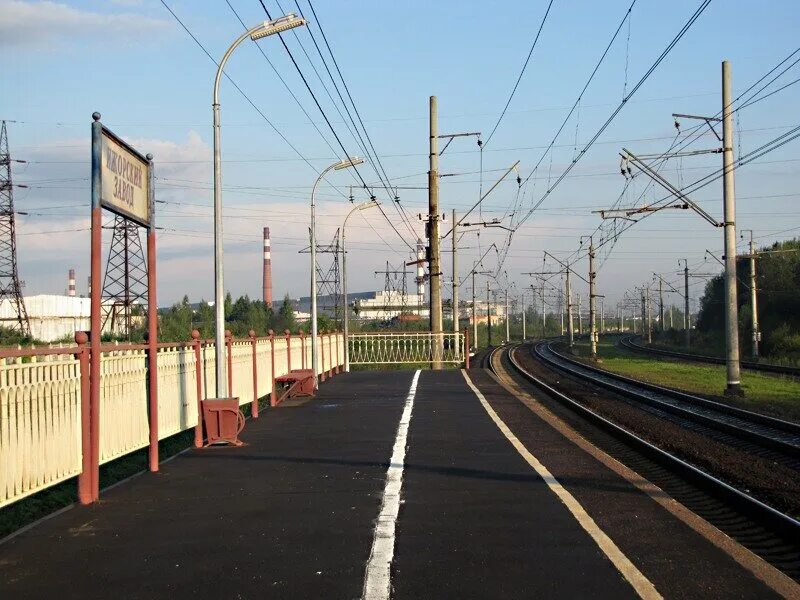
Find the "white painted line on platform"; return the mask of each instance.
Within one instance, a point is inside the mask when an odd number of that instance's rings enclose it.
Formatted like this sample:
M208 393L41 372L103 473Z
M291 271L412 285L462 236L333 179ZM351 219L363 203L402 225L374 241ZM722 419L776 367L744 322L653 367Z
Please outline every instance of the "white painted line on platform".
M366 600L380 600L389 598L391 590L391 566L394 552L396 523L399 512L401 491L408 432L418 382L421 371L417 370L413 377L398 427L390 463L387 474L380 512L375 526L373 543L366 569L362 598Z
M663 599L661 595L652 584L623 553L605 532L603 532L591 517L572 495L567 491L549 471L520 441L500 418L477 387L471 381L466 371L462 369L462 374L468 385L475 394L490 417L505 436L518 452L538 474L572 514L578 522L631 585L640 597L649 600Z

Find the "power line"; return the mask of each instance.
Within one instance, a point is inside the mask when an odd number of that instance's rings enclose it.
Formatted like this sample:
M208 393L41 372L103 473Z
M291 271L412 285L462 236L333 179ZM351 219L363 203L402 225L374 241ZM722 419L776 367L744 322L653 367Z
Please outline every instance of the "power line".
M554 0L550 0L528 54L513 88L505 105L487 140L483 142L483 146L488 145L501 122L515 94L531 58L549 14Z

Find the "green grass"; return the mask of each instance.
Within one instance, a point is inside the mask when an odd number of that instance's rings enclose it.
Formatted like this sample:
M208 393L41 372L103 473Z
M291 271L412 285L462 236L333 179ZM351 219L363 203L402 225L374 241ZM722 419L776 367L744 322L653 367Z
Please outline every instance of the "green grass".
M609 340L598 344L598 356L601 362L598 366L609 371L659 385L717 399L749 409L793 419L800 420L800 383L793 378L742 371L742 388L745 394L743 398L733 399L722 396L726 385L726 373L724 365L705 365L654 357L647 357L624 350ZM580 357L589 357L588 342L582 341L575 344L575 354Z

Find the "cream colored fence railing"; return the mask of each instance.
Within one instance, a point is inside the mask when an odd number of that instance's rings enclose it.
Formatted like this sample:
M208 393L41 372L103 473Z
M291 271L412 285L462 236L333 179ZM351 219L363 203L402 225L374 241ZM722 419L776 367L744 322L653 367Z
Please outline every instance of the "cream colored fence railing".
M81 434L80 427L81 377L78 360L70 354L31 357L25 363L22 358L0 359L0 507L76 475L81 471Z
M410 332L406 333L350 334L350 356L349 360L351 364L393 364L424 363L433 361L435 351L441 352L441 363L462 363L465 358L465 335L460 333L445 333L437 335L429 332Z
M88 372L82 373L77 355L88 348L76 346L62 349L0 350L0 508L79 474L82 469L81 391L83 382L88 391ZM110 345L104 345L101 361L99 463L105 463L147 446L149 442L147 355L143 347L116 350ZM196 345L160 345L158 352L158 438L162 439L197 426L198 421ZM253 355L255 351L257 375L257 396L262 399L273 391L272 350L274 346L274 377L286 374L289 367L286 336L277 336L272 340L266 338L232 341L230 357L233 393L243 405L253 401ZM203 343L200 348L201 364L199 370L203 397L215 396L215 364L213 344ZM306 355L305 366L311 365L310 337L291 336L291 368L302 367L304 350ZM341 335L332 336L336 343L329 342L329 335L320 336L320 342L325 344L325 371L332 371L343 362L343 348L336 359L335 346L342 343Z

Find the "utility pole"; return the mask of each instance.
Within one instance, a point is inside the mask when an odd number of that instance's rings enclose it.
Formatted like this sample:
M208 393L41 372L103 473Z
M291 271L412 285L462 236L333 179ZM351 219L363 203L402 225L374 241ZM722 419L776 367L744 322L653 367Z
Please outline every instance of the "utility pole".
M688 259L682 259L684 262L684 278L685 282L684 307L684 319L685 341L687 349L690 348L691 336L690 332L691 328L690 317L690 307L689 284L689 278Z
M473 336L473 343L476 349L478 345L477 334L477 320L476 297L475 269L474 267L471 274L472 278L472 314Z
M578 294L577 300L578 310L578 331L579 335L583 335L582 324L582 317L581 298L581 294Z
M440 258L439 219L438 131L438 116L437 99L434 95L429 98L429 171L428 175L429 207L428 221L430 254L429 261L430 291L430 324L433 337L432 368L437 371L442 369L443 340L442 335L441 267Z
M650 290L649 285L646 288L646 298L647 320L647 336L648 344L652 344L652 328L651 307Z
M760 335L758 317L756 259L756 255L754 243L753 230L747 230L750 234L749 250L750 272L751 311L752 346L751 351L751 355L754 360L758 360L759 356L759 347Z
M605 334L604 312L604 297L601 297L600 300L601 307L600 314L601 312L600 329L600 333L601 335Z
M524 290L521 296L522 312L522 338L523 342L527 339L526 331L526 309L524 299L525 299Z
M559 304L560 322L560 336L564 336L565 331L564 322L564 294L563 290L559 290L560 292Z
M589 334L590 340L591 358L597 358L597 343L598 339L596 321L596 279L595 264L594 266L595 255L592 235L589 238L589 287L589 324L590 330Z
M506 343L510 343L510 321L509 306L508 287L506 287L505 294L505 317L506 339Z
M542 285L540 289L541 296L542 318L542 338L544 339L546 336L546 311L545 296L544 291L545 293L544 285Z
M664 333L665 329L664 315L663 292L663 281L661 277L659 277L659 319L661 332Z
M492 338L491 315L490 290L490 284L487 278L486 287L487 309L487 347L491 347Z
M645 302L646 304L645 295L645 290L642 286L641 293L641 311L642 333L644 337L644 329L645 323L646 309Z
M454 333L459 333L459 282L457 256L457 246L458 242L457 235L457 229L456 212L454 208L452 211L453 224L452 233L452 263L453 281L452 288L453 320L453 329Z
M573 349L574 343L574 332L573 319L572 306L571 283L570 275L571 271L568 266L566 269L566 289L565 293L566 297L567 323L567 330L569 341L569 347Z
M725 254L725 298L726 310L725 314L726 336L727 392L736 395L741 395L738 322L736 259L735 194L734 174L732 88L730 62L723 60L722 67L723 171Z

